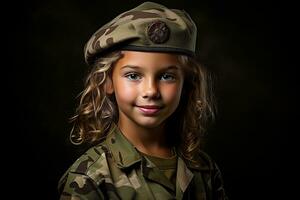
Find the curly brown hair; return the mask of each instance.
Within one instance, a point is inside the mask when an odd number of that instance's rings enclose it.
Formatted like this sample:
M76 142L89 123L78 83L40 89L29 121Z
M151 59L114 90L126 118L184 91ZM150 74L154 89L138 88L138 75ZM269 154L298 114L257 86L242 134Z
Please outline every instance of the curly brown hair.
M215 108L211 75L204 66L199 63L195 58L183 55L178 55L179 62L182 64L184 73L184 81L183 90L178 108L166 121L167 134L172 134L173 143L183 157L191 162L195 162L195 156L201 148L202 140L207 127L208 123L214 120L215 112ZM108 95L105 90L106 77L111 76L113 65L122 55L122 51L115 51L96 59L86 79L85 88L80 94L80 101L75 114L71 119L73 123L73 127L70 134L70 139L73 144L94 143L101 141L107 134L113 123L117 123L118 117L118 111L114 95Z

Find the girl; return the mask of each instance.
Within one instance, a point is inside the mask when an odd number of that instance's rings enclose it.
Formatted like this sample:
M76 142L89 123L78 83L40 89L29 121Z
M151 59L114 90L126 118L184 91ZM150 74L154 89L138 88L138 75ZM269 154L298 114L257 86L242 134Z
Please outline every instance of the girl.
M208 120L213 119L213 108L211 91L209 87L209 80L204 68L196 62L194 55L197 31L194 23L187 13L181 10L169 9L164 6L150 2L146 2L135 8L121 14L95 32L85 46L85 61L93 68L87 77L85 89L82 93L76 115L73 117L74 127L71 133L71 141L80 144L87 141L93 146L73 164L61 179L59 185L61 199L202 199L226 199L220 172L215 163L209 156L200 150L201 140Z

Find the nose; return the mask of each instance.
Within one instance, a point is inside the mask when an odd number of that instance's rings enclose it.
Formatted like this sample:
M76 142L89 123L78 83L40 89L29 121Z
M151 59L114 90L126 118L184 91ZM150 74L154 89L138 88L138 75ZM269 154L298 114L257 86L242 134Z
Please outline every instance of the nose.
M145 98L152 99L156 99L160 98L160 94L158 85L156 84L158 84L154 78L149 78L149 79L145 81L143 89L142 97Z

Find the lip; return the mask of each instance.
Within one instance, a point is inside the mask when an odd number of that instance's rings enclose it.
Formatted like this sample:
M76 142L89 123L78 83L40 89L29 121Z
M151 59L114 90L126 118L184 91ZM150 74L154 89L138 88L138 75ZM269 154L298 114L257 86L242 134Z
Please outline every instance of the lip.
M143 114L148 115L154 115L159 112L162 108L162 106L154 105L144 105L140 106L137 106L138 108Z

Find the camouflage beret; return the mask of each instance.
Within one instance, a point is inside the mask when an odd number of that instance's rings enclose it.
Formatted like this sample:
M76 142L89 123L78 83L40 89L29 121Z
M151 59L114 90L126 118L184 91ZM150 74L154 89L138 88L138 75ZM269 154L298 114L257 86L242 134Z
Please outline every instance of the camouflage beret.
M85 45L84 50L84 56L87 64L92 64L97 56L101 55L105 51L114 49L129 50L163 52L175 52L190 55L194 55L195 51L197 31L197 28L195 24L188 14L183 10L171 9L159 4L151 2L146 2L134 8L119 15L96 31L91 37Z

